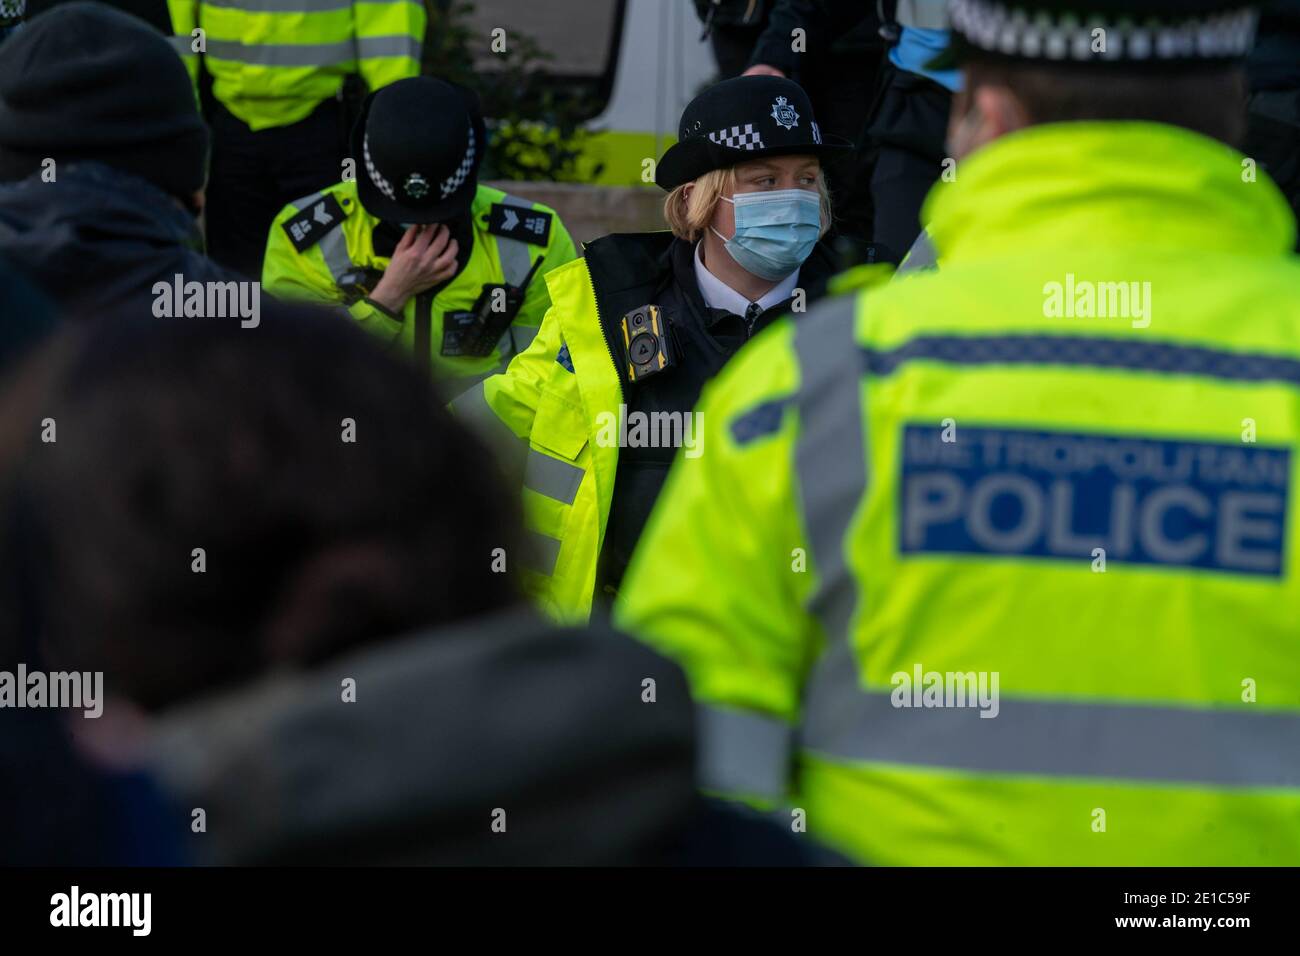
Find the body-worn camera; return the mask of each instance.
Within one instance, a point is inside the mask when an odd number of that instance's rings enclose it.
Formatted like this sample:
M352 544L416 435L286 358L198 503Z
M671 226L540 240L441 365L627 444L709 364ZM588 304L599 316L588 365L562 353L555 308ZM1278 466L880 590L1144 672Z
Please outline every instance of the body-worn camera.
M670 337L659 306L648 304L636 308L623 315L620 321L625 348L629 361L628 369L629 381L636 382L671 367L675 361Z

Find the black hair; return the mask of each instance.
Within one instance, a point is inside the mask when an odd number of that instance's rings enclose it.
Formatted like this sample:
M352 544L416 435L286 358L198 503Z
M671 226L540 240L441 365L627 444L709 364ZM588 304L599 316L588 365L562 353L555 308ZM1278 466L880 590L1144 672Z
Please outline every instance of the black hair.
M107 690L150 708L162 708L275 667L308 667L358 645L480 614L518 601L512 573L499 573L498 547L512 560L519 533L517 509L488 450L446 412L443 399L412 363L394 358L346 318L313 309L267 305L256 329L220 319L118 320L77 328L40 407L27 409L33 435L46 417L54 422L56 441L30 444L10 498L25 534L7 537L5 564L26 566L26 591L14 600L35 604L39 642L51 667L104 671Z

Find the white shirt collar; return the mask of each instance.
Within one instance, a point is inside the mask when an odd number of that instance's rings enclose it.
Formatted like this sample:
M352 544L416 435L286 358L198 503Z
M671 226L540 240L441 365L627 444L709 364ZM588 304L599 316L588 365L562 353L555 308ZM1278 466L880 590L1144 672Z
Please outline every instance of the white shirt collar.
M723 310L743 317L751 303L747 298L734 290L706 269L701 257L702 241L696 243L694 261L696 280L705 304L710 308ZM796 268L792 273L777 284L756 302L763 311L779 304L792 296L798 283L800 269Z

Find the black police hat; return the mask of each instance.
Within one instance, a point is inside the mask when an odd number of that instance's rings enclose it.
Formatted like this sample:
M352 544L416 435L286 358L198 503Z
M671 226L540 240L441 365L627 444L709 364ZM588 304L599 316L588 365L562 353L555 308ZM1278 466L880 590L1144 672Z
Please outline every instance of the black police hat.
M399 80L367 96L352 132L351 152L357 163L357 185L360 202L369 213L389 222L424 224L449 221L467 211L474 198L479 167L486 148L486 129L475 98L471 92L432 77L416 77Z
M1259 2L1247 0L950 0L949 11L954 39L950 48L925 65L931 69L951 69L970 59L987 59L1040 64L1113 66L1174 70L1229 63L1244 58L1253 47Z
M656 183L667 191L697 178L704 173L767 156L806 154L820 156L829 151L849 148L853 145L843 138L822 133L813 116L812 106L804 90L792 80L771 76L743 76L716 83L700 93L686 106L679 124L678 142L668 149L656 167Z

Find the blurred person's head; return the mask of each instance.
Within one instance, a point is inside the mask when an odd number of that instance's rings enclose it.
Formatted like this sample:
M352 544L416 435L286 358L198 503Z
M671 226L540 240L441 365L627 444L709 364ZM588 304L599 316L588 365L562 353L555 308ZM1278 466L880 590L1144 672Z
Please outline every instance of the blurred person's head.
M656 168L656 183L669 192L664 203L664 218L677 239L702 243L702 259L711 272L726 280L728 273L744 272L770 284L779 281L799 267L831 225L831 204L820 162L829 152L846 148L845 141L821 133L807 95L796 82L775 76L742 76L709 86L687 105L679 123L679 141L667 150Z
M108 692L150 709L162 708L271 670L311 667L353 647L507 606L517 601L512 575L497 572L517 559L515 511L486 450L452 419L426 379L345 320L313 310L270 308L256 330L217 320L102 322L68 332L37 360L46 365L42 397L2 409L4 417L27 416L29 434L56 439L29 443L9 507L5 565L25 569L17 613L50 668L103 671Z
M1144 121L1179 126L1234 146L1244 138L1246 90L1242 60L1250 48L1254 24L1254 8L1241 0L1016 0L953 0L954 48L929 65L933 67L963 66L963 89L955 95L948 133L948 150L958 159L1007 134L1032 125L1080 121Z
M92 1L61 4L35 17L7 41L0 62L0 182L18 181L37 173L55 183L62 164L80 161L97 161L147 180L195 211L201 204L206 171L208 137L187 71L177 53L156 29L134 16Z

